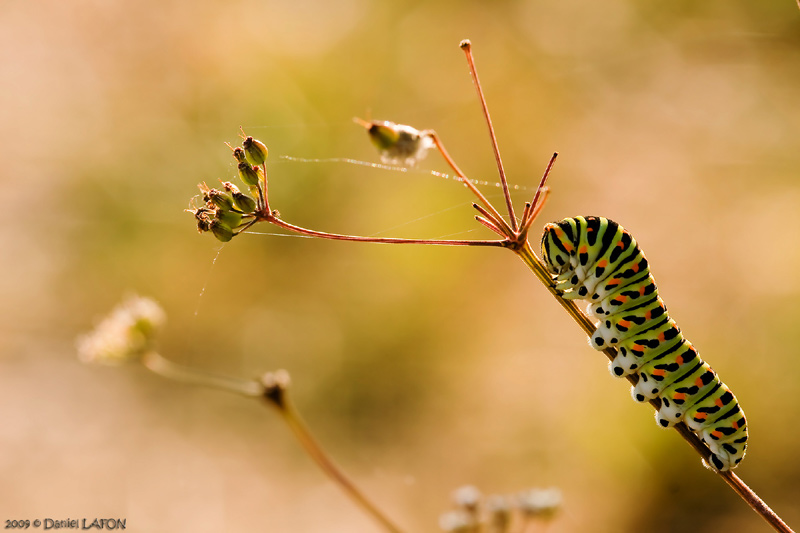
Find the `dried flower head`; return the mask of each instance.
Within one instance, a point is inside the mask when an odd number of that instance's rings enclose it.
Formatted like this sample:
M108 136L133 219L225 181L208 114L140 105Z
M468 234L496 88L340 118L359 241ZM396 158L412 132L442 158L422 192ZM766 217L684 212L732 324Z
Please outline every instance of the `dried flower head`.
M466 485L456 489L453 493L452 498L455 505L471 512L475 512L479 505L482 497L482 495L479 489L473 485Z
M474 514L461 510L454 510L441 514L439 520L439 526L442 531L449 533L470 533L478 530L479 524Z
M562 499L561 492L555 488L540 489L535 487L522 492L518 496L518 500L520 509L526 516L545 518L551 518L560 507L562 503Z
M382 162L386 164L398 164L408 166L414 166L427 155L427 151L435 145L430 130L418 130L410 126L398 124L388 121L366 121L356 118L355 121L367 129L370 139L378 149Z
M91 363L117 364L138 358L153 345L157 333L166 321L166 316L163 310L154 300L134 295L128 298L119 305L89 333L78 338L77 343L78 354L81 361Z

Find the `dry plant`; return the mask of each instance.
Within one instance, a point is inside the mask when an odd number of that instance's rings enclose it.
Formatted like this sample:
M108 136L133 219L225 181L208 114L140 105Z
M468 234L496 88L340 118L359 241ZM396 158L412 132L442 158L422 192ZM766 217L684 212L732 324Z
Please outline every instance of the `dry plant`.
M221 191L200 184L204 205L188 209L194 214L199 232L212 232L219 241L227 242L259 223L268 223L297 234L327 239L377 243L496 247L509 249L525 263L565 311L570 315L586 334L591 336L598 328L593 320L579 309L574 301L565 299L543 261L534 253L528 238L531 225L542 209L549 191L545 184L556 158L554 154L545 169L537 190L531 200L525 203L520 217L516 215L488 110L478 77L469 40L459 44L466 55L472 78L480 100L490 136L505 200L505 216L483 195L449 155L438 135L432 130L421 130L389 122L356 120L365 128L384 162L412 166L431 149L437 150L461 181L478 199L472 206L477 210L476 220L499 237L492 240L439 240L371 237L330 233L301 227L285 221L269 202L267 171L268 149L263 143L242 133L242 147L231 148L238 163L238 173L251 195L243 193L231 182L223 182ZM329 476L388 531L399 532L399 528L371 503L334 464L312 437L290 400L288 393L289 375L282 371L268 374L259 380L248 381L209 376L174 364L154 352L149 342L142 338L134 342L133 358L137 358L152 371L173 379L220 388L248 396L265 399L278 410L305 450ZM774 511L732 471L720 471L707 465L776 531L788 533L792 531ZM507 531L491 520L458 521L454 514L444 526L449 530L478 531ZM700 438L682 422L674 426L677 432L705 461L712 453ZM121 360L126 357L95 356L104 343L86 338L81 351L87 359ZM618 355L613 347L602 350L611 361ZM132 329L144 335L141 321L132 320ZM458 516L464 518L470 507L462 505ZM626 376L632 385L636 385L638 374ZM658 411L661 401L657 398L649 402ZM488 507L504 509L499 499ZM462 529L459 523L473 528ZM499 512L489 516L503 517Z

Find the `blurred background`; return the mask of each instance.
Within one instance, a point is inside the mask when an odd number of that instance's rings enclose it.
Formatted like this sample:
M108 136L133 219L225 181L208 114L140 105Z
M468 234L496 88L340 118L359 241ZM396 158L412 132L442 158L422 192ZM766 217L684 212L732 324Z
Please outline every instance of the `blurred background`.
M470 194L456 183L419 172L402 173L331 162L297 163L279 157L379 159L353 117L391 120L437 131L468 176L497 181L488 135L458 41L470 37L509 176L518 206L530 196L552 152L559 151L549 203L530 234L536 241L544 222L581 214L607 216L626 226L644 248L671 314L738 397L748 417L751 442L738 474L793 526L800 527L800 361L797 349L800 240L797 217L800 206L800 11L792 0L679 2L543 0L494 2L258 1L4 1L0 7L0 174L5 195L0 224L0 519L126 517L129 531L378 531L378 527L325 479L298 447L276 414L256 401L168 382L138 367L86 367L75 358L75 341L128 293L155 297L169 314L160 352L177 362L219 374L248 377L281 367L291 372L296 405L338 463L407 531L434 531L455 487L471 482L487 493L511 493L530 487L558 486L565 501L549 532L767 531L767 527L674 432L657 429L650 407L633 403L626 382L610 377L604 356L588 347L585 336L513 254L497 249L370 245L248 234L222 247L210 234L199 235L187 208L198 183L232 179L236 170L225 142L237 143L240 126L269 146L270 201L288 222L325 231L404 237L492 238L472 217ZM432 153L418 168L448 171L441 159Z

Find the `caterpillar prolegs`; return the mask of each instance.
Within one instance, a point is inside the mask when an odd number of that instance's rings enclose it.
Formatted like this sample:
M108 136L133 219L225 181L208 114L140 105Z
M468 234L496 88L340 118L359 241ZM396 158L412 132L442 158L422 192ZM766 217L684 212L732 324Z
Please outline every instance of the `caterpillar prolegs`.
M542 241L543 258L564 299L584 299L590 301L588 312L600 321L589 343L599 351L612 346L618 354L610 364L611 373L619 377L635 374L640 378L631 391L635 400L641 402L656 398L661 399L661 406L656 413L656 422L664 428L682 421L709 446L712 454L707 461L720 471L735 468L745 455L748 436L745 417L734 395L698 353L669 316L666 307L660 297L646 258L631 234L615 222L601 217L576 217L545 225Z

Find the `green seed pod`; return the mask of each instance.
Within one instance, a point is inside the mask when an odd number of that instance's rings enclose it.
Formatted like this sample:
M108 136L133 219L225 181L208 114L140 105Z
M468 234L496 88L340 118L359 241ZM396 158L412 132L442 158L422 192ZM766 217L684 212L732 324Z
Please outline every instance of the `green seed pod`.
M259 168L252 166L246 162L242 162L238 164L238 170L240 179L247 185L252 187L257 185L260 181L260 177Z
M230 228L235 228L239 226L241 222L242 218L242 214L237 212L226 210L221 209L217 209L215 216L217 220L221 222L225 225Z
M234 205L241 211L245 213L251 213L255 211L257 205L254 199L241 192L236 185L230 182L222 182L225 191L231 194L233 199Z
M244 149L247 161L254 165L263 165L268 156L268 150L264 143L257 140L250 136L247 136L244 140L242 145Z
M233 199L234 203L238 209L245 213L253 213L256 209L256 203L254 199L247 195L238 191L233 193Z
M204 200L222 209L227 210L232 209L234 204L233 197L228 193L215 189L209 189L204 195Z
M227 242L231 240L234 235L233 230L220 221L215 219L211 221L210 225L210 229L213 234L219 241L223 242Z

